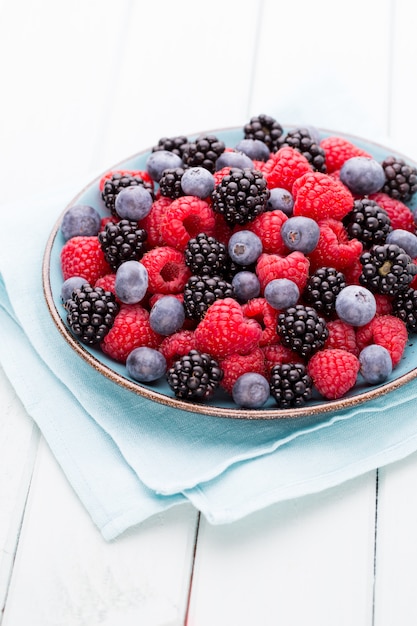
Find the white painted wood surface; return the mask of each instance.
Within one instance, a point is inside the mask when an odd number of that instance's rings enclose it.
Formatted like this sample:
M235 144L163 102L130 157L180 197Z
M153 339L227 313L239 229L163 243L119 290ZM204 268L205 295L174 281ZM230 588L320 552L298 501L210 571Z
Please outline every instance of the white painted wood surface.
M90 0L61 3L50 0L1 2L0 31L0 171L2 204L30 190L35 198L74 179L81 184L123 158L156 142L160 136L243 124L251 115L266 112L285 123L309 123L385 141L417 160L417 126L414 121L417 90L415 79L417 6L413 0L353 0L342 5L326 0L292 2L239 0L198 3L190 1ZM177 507L147 522L112 543L103 542L0 369L0 621L3 626L96 626L183 626L275 625L414 626L417 618L415 583L417 502L416 497L417 455L315 496L276 505L229 526L211 527L190 506Z

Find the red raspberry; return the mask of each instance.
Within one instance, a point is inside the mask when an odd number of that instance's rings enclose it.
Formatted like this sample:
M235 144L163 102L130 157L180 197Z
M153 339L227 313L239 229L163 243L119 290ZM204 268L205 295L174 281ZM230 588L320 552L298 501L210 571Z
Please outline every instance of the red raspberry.
M124 304L121 307L115 319L112 327L100 345L103 352L115 360L124 363L132 350L138 347L145 346L152 348L157 349L161 342L163 337L153 331L149 323L149 312L139 304L128 305Z
M319 172L309 172L296 180L292 188L292 194L294 198L294 203L293 214L309 217L317 221L329 218L341 220L350 212L353 206L354 200L352 193L342 184L327 174Z
M166 211L167 207L172 203L172 199L167 197L162 196L159 199L154 201L152 205L151 210L147 216L138 222L138 225L147 232L147 239L146 244L149 249L158 246L164 245L164 241L161 233L160 224L162 217Z
M180 250L184 250L189 240L204 231L209 236L213 236L216 223L213 209L208 202L194 196L183 196L173 201L166 209L164 213L161 217L160 227L163 239L167 244Z
M116 299L120 303L116 295L115 288L115 284L116 274L114 273L110 273L101 277L96 281L94 286L96 287L97 286L102 288L107 291L109 291L115 295Z
M237 354L233 354L221 360L219 364L222 369L224 374L221 383L221 387L231 394L233 386L237 379L243 374L253 372L265 375L265 361L263 352L260 347L255 347L250 353L243 355Z
M148 289L151 294L174 294L181 293L191 275L189 268L185 265L185 257L184 253L168 246L163 246L154 248L145 253L141 260L148 273Z
M285 246L281 234L281 230L283 223L289 218L282 210L274 210L272 211L267 211L256 217L252 223L245 225L244 228L253 232L261 239L263 247L263 252L279 254L284 254L288 251Z
M257 261L256 268L256 273L260 282L262 292L271 280L279 278L286 278L296 283L301 293L306 285L308 279L310 262L308 258L302 253L298 251L294 251L286 256L282 256L275 254L262 253Z
M73 276L80 276L86 279L93 286L98 279L106 274L111 273L111 269L104 256L98 237L77 236L70 239L66 242L61 250L61 266L64 279L65 280Z
M353 354L344 349L332 348L317 351L311 358L307 367L308 372L311 377L316 388L321 395L328 399L335 399L343 397L356 383L357 377L360 367L359 359Z
M311 262L312 270L324 266L328 266L333 267L342 272L346 268L351 267L359 258L363 249L363 244L356 239L349 239L345 227L341 221L333 219L319 221L320 235L318 243L316 247L308 256Z
M267 374L271 372L273 366L277 364L286 363L304 363L303 358L298 354L293 351L289 348L280 344L274 344L272 345L264 346L261 348L264 354L265 362L265 366Z
M222 214L218 213L215 213L215 226L213 236L220 242L227 245L231 235L233 231L231 227L227 224Z
M385 347L390 353L393 367L397 366L403 355L408 339L408 332L405 323L400 319L392 315L380 315L375 317L365 326L358 328L356 333L358 346L361 351L366 345L375 344Z
M392 297L384 294L379 294L375 293L374 295L376 302L376 315L389 315L393 313Z
M114 170L108 172L101 177L99 183L99 189L101 193L107 180L111 179L114 174L119 174L123 176L127 175L130 176L140 176L144 182L149 183L154 187L154 181L150 176L147 171L137 170L138 171L128 170Z
M224 177L224 176L229 175L231 168L231 166L226 166L213 173L214 178L215 188L221 182Z
M170 367L174 361L187 354L191 350L196 348L196 344L194 334L194 332L190 330L181 330L167 337L165 337L159 347L159 350L166 359L168 368Z
M359 351L356 339L356 332L354 327L339 319L335 319L327 322L327 327L329 332L329 336L325 343L325 348L342 349L346 350L357 356L359 355Z
M391 225L393 229L401 229L406 230L414 234L416 230L416 226L413 213L410 208L399 200L394 199L382 192L369 195L369 198L375 201L378 205L386 210L391 221Z
M204 317L195 330L195 336L197 347L200 351L208 353L214 358L223 358L235 353L242 354L250 352L257 346L262 334L262 330L259 324L253 319L245 318L241 305L231 297L215 301L208 309Z
M360 285L359 278L362 273L363 266L360 264L359 256L353 260L351 265L349 265L343 269L343 273L345 277L347 284L351 284Z
M336 136L331 136L323 139L320 143L321 148L325 150L327 170L328 174L340 169L345 161L351 158L358 156L370 157L372 156L365 151L344 138Z
M279 311L275 309L267 302L265 298L260 297L258 298L254 298L242 305L242 309L245 316L249 318L254 319L259 323L262 329L262 335L259 341L259 346L263 346L279 342L279 337L276 330Z
M262 172L267 181L268 189L277 188L283 188L291 192L294 182L303 175L308 172L312 172L312 167L306 158L299 152L293 148L287 146L279 149L276 153L272 154L269 159L262 168Z

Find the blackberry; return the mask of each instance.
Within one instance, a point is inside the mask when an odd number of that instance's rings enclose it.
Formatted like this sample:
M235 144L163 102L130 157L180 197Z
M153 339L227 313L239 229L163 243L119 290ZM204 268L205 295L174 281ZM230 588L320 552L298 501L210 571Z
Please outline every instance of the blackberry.
M375 246L361 255L360 260L362 267L362 272L359 278L360 284L366 287L372 292L394 296L407 289L417 272L417 265L414 264L410 256L401 248L397 245L393 244L385 244Z
M117 194L124 188L137 185L141 185L149 191L152 197L154 197L154 193L152 183L146 181L138 174L133 175L120 173L121 172L116 172L105 182L102 193L102 198L107 208L113 216L118 217L115 207L115 202Z
M327 172L325 153L324 149L319 145L311 135L310 131L306 128L297 128L289 131L285 136L280 138L279 143L279 147L289 146L301 153L309 162L314 170L323 173Z
M179 166L178 168L168 169L164 170L162 176L159 181L159 187L161 195L168 198L175 199L185 195L182 189L181 180L185 170Z
M190 239L185 250L185 262L194 275L223 275L227 266L228 256L226 245L218 241L215 237L209 236L204 233L200 233L195 237Z
M216 186L212 194L213 210L218 213L222 214L227 224L233 226L237 224L241 225L252 221L259 215L265 211L270 194L266 180L260 171L247 168L243 169L239 168L231 168L230 173L224 176L220 183Z
M323 347L328 337L329 333L325 320L321 317L313 307L298 304L290 307L278 315L277 328L277 332L281 338L283 344L296 352L303 357L308 358L315 352Z
M280 408L284 409L303 406L312 396L313 384L312 380L304 364L298 363L284 363L273 366L270 376L270 390L272 395Z
M343 218L343 223L350 239L358 239L367 249L375 245L379 245L385 243L387 235L392 231L391 220L386 210L378 205L376 202L368 198L362 198L354 201L353 209Z
M219 276L202 275L204 276L194 275L189 278L184 288L184 307L187 317L193 319L200 321L204 316L210 305L217 300L229 297L233 297L233 287L225 280Z
M106 260L114 271L124 262L130 260L139 260L144 254L146 247L147 233L144 229L139 227L137 221L121 220L118 222L108 222L105 226L104 230L97 235Z
M203 167L213 173L216 171L216 162L219 156L224 152L226 147L225 143L213 135L200 135L195 141L187 143L183 149L182 159L186 167Z
M263 114L252 117L248 123L244 125L243 130L245 139L256 139L265 143L271 152L276 152L279 148L279 140L284 131L280 123L270 116L268 115Z
M389 156L381 163L386 177L386 182L380 191L395 199L403 202L407 202L417 190L417 169L405 163L403 159L393 156Z
M223 377L223 372L217 361L212 358L208 354L200 352L196 350L191 350L188 354L181 357L173 363L167 372L166 377L169 385L177 398L188 400L204 401L211 397L219 385Z
M180 135L181 136L169 137L163 137L159 139L158 144L152 147L152 152L164 150L175 153L182 159L184 147L187 144L188 140L186 136Z
M343 273L332 267L321 267L316 270L309 278L303 293L303 297L305 301L319 312L325 315L330 316L335 310L335 302L337 296L346 285L346 280Z
M393 310L393 314L401 319L406 325L409 332L417 333L417 290L410 288L398 293L392 302Z
M99 344L111 329L113 325L115 317L119 310L119 306L111 292L107 291L100 287L93 288L88 284L84 284L79 288L74 290L70 298L64 302L64 307L67 312L67 323L72 331L82 343L89 345Z

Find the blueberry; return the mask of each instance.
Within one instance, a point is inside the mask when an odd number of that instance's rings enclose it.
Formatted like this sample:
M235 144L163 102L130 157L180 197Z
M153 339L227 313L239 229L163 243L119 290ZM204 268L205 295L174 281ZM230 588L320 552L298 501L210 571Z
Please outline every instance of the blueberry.
M232 389L232 396L235 403L240 407L254 409L259 408L264 405L270 396L270 389L269 384L266 378L260 374L253 372L242 374L235 382Z
M69 239L76 236L96 236L100 230L101 226L101 217L97 210L88 205L73 205L64 214L61 224L61 232L65 240Z
M243 230L235 233L230 237L228 244L228 250L230 258L236 263L240 265L250 265L256 261L262 252L262 241L256 234L248 230Z
M85 278L77 276L73 276L65 280L61 287L61 291L60 293L62 302L66 302L72 295L73 290L79 288L84 284L89 283Z
M286 214L287 216L291 216L293 214L293 210L294 200L292 194L287 190L279 187L270 189L270 195L267 204L266 210L269 211L276 210L280 210Z
M148 173L154 181L159 182L165 169L174 169L178 167L183 167L183 161L178 155L173 152L165 150L159 150L151 153L146 162L146 169Z
M242 139L235 147L236 150L245 154L252 160L266 161L270 158L270 153L269 149L266 144L262 141L258 139Z
M185 311L182 302L174 296L167 295L158 299L151 309L149 318L149 322L152 329L159 334L166 336L173 334L182 327L185 319Z
M364 348L359 354L360 372L367 383L372 384L378 384L384 382L390 375L393 369L391 356L388 350L382 346L376 344L372 344Z
M142 382L149 382L154 381L162 377L165 373L167 369L167 365L165 357L157 350L147 347L138 347L133 350L129 354L126 361L126 367L129 375L135 380Z
M387 235L386 242L388 244L395 244L402 248L409 256L413 259L417 257L417 236L410 232L403 229L394 229Z
M148 215L152 207L153 199L151 195L147 189L141 185L137 185L124 188L117 194L115 202L115 209L120 218L135 221L139 221Z
M292 251L299 251L308 254L316 248L320 235L320 230L316 221L310 218L303 216L296 216L290 217L283 223L281 230L281 234L284 243L287 248Z
M237 167L242 169L247 168L254 169L254 164L252 159L242 152L234 151L225 151L220 155L216 161L215 168L217 171L225 167Z
M243 303L251 299L259 296L261 291L260 282L255 273L244 270L245 271L238 272L234 275L231 283L233 288L234 294L237 300Z
M386 180L384 170L381 164L374 159L369 157L357 156L349 159L343 164L340 170L340 181L350 189L352 193L363 196L375 193L382 188Z
M181 187L185 195L195 196L201 198L206 198L210 196L215 186L215 181L213 176L210 171L202 167L190 167L184 171L184 173L181 178Z
M300 293L298 286L291 280L284 278L271 280L266 286L264 290L264 296L268 303L275 309L282 310L295 305L299 299Z
M376 301L374 296L367 288L357 285L348 285L342 289L336 297L335 306L338 317L343 321L353 326L363 326L372 320L376 312Z
M118 298L123 302L129 304L139 303L145 296L148 286L148 273L144 265L137 261L133 260L129 260L120 265L116 272L115 285L115 292Z

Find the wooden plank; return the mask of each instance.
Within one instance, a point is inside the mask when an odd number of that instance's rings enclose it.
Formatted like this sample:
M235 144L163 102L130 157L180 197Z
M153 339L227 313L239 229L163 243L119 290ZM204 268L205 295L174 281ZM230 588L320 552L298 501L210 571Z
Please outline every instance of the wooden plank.
M228 626L232 624L251 626L256 623L264 626L312 624L323 626L370 626L372 622L372 606L375 512L375 473L372 472L339 487L319 494L276 505L230 525L215 527L201 521L194 573L188 622L189 626Z

